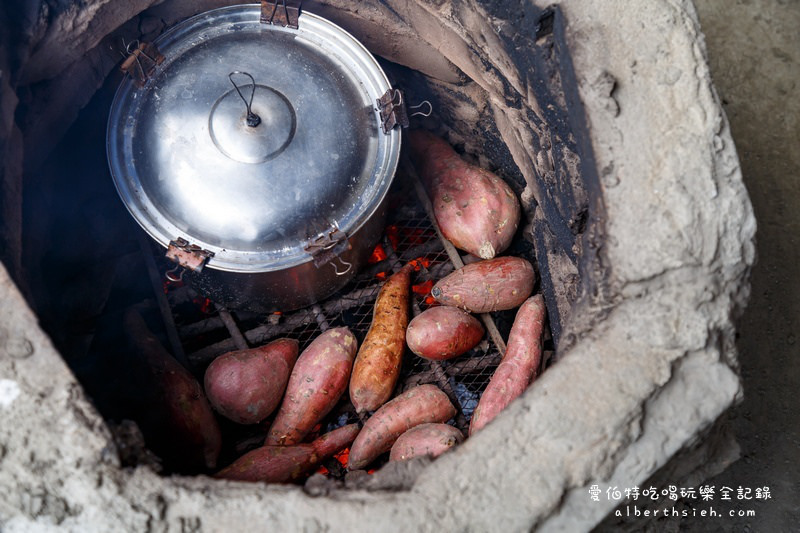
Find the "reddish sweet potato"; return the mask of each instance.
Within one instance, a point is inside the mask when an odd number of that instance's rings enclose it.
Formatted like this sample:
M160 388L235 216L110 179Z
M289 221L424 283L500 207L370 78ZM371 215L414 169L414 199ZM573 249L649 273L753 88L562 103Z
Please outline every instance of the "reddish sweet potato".
M399 436L390 451L390 461L400 461L422 456L437 457L463 441L464 437L460 430L450 425L441 423L427 423L412 428Z
M460 308L473 313L483 313L517 308L531 295L535 280L535 273L530 263L524 259L516 257L499 257L493 259L481 261L467 265L453 272L435 284L431 292L432 296L441 304Z
M443 306L437 306L424 311L412 320L408 326L406 336L406 341L410 349L419 356L431 360L447 360L458 356L468 351L479 343L484 334L484 329L480 321L471 315L455 307Z
M359 432L358 424L351 424L337 429L322 436L309 444L301 444L290 446L264 446L247 453L216 474L217 478L246 481L283 482L297 479L310 471L321 462L337 453L353 442Z
M215 468L221 447L221 433L216 419L201 386L189 372L171 356L149 329L139 313L129 309L124 316L124 328L135 349L144 356L154 380L158 398L151 414L156 418L147 443L158 454L165 458L174 469L191 471L198 468Z
M470 435L483 427L524 391L535 378L541 363L543 326L546 312L543 298L538 294L527 299L518 311L509 336L506 353L482 395L472 417L469 431Z
M321 334L300 355L290 376L284 399L268 433L265 445L290 445L300 443L311 430L336 404L347 387L358 342L348 328L333 328Z
M298 354L298 341L288 339L279 339L259 348L230 352L220 356L211 363L206 371L204 379L205 390L212 405L219 413L233 421L242 424L254 424L263 420L277 408L283 396L290 373Z
M408 323L408 307L411 265L407 265L398 272L389 278L381 289L375 304L372 323L355 360L349 388L350 398L357 413L373 411L385 403L390 397L398 378L405 346L405 336Z
M422 179L430 195L436 220L444 236L457 247L485 259L490 259L508 247L518 226L520 217L520 206L515 194L503 180L489 171L470 164L462 160L445 141L425 131L415 130L409 136L410 146Z
M445 393L432 384L426 384L411 389L393 399L381 407L368 419L352 446L349 455L348 468L352 470L364 468L377 457L390 449L399 436L411 428L424 423L435 422L444 422L455 416L456 410Z

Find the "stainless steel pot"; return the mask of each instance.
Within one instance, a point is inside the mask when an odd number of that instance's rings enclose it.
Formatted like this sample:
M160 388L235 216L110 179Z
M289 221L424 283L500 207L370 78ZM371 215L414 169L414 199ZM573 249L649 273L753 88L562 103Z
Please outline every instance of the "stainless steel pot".
M110 114L107 136L108 159L115 185L128 210L149 235L167 249L167 255L191 273L191 282L216 302L229 307L264 311L297 309L324 298L346 284L366 260L379 237L384 223L383 203L396 170L402 136L393 123L402 121L402 96L393 90L375 59L357 40L334 24L313 14L267 9L258 5L240 5L213 10L187 20L161 35L154 43L137 45L123 66L130 72L117 91ZM269 22L276 13L285 16L286 26Z

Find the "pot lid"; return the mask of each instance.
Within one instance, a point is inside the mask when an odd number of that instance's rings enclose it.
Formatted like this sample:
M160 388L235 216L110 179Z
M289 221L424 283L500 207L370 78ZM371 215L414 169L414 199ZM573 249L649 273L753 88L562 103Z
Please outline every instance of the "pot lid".
M337 230L337 236L350 235L372 216L385 196L396 169L401 137L397 129L384 134L376 102L391 86L376 61L359 42L332 22L303 11L297 30L261 22L259 5L240 5L210 11L187 20L160 36L154 44L165 58L140 88L129 75L122 83L115 97L108 124L107 147L112 176L122 199L138 223L163 246L179 238L214 254L207 266L230 271L266 271L282 269L311 260L309 245Z

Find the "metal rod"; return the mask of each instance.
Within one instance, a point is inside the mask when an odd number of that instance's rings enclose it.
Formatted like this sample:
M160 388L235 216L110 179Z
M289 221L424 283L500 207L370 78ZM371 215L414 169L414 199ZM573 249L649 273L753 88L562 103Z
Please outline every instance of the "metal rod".
M432 204L413 166L405 156L402 161L402 168L412 179L416 193L419 198L435 229L437 235L441 241L451 261L456 269L462 268L464 264L458 252L449 240L444 237L435 219ZM506 344L495 324L493 319L489 313L483 313L478 316L484 324L488 334L499 351L502 356L506 351Z
M284 321L276 325L270 324L265 324L244 332L245 339L253 345L260 345L266 340L287 332L297 327L303 326L311 323L315 320L310 310L305 310L287 316ZM235 349L235 344L233 339L227 339L208 346L189 354L189 358L198 365L205 364L221 354Z
M468 430L468 423L464 414L462 406L451 385L450 381L443 368L441 363L437 361L429 361L430 366L439 388L443 390L450 400L453 405L457 409L455 418L456 426L463 431Z
M323 311L330 314L364 304L376 295L380 288L380 284L354 291L341 297L335 302L330 302L323 304ZM222 321L217 315L206 319L179 327L179 333L182 338L192 338L198 335L225 327ZM399 261L404 264L418 257L439 251L441 244L438 240L431 240L407 250L398 256ZM418 281L423 282L429 279L437 280L450 273L454 268L451 262L447 261L430 266L427 273L418 276ZM361 279L371 278L380 272L389 270L394 261L388 258L370 266L359 273ZM191 301L193 296L189 287L180 287L171 291L168 295L169 300L174 304ZM277 329L268 331L274 336L290 330L282 327L289 315L285 315L280 325L271 325ZM260 343L252 340L249 332L244 335L253 343ZM194 360L195 352L189 356ZM241 312L236 314L241 318Z
M328 322L322 309L319 304L314 304L311 309L315 319L322 332L324 332L331 328Z
M215 316L189 324L179 328L179 334L184 338L190 338L219 329L225 326L222 320L219 316Z
M195 322L178 327L178 333L181 339L191 339L199 335L224 328L225 325L219 315L215 315ZM194 297L190 291L183 291L188 287L182 287L171 291L167 295L171 306L174 308L178 304L186 302L192 302ZM257 314L241 310L236 313L237 318L240 322L259 318ZM173 298L173 293L180 293L179 298Z
M455 418L457 427L462 430L466 430L468 424L460 403L440 362L436 361L427 361L435 381L439 387L448 397L453 405L456 409L456 416ZM422 312L415 298L411 298L412 310L412 314L415 318ZM396 254L387 238L384 245L387 249L387 256L391 259L392 257L396 258ZM398 263L397 267L398 271L400 267Z
M429 370L411 375L406 378L399 390L404 392L416 386L431 383L436 383L437 379L432 370Z
M174 320L163 286L159 272L152 253L149 240L146 239L144 233L137 231L137 236L152 287L162 318L168 339L173 355L178 362L192 372L193 368L183 349Z
M264 324L244 332L245 339L252 345L259 345L267 340L286 333L296 328L310 324L317 320L314 312L307 308L283 316L279 324ZM320 307L324 313L335 314L364 304L375 299L383 283L377 283L365 288L352 291L331 302L327 302ZM227 339L189 354L189 358L197 365L202 365L221 354L234 349L235 345L232 339Z
M249 348L247 342L239 329L232 316L224 307L218 307L219 316L231 336L235 346L239 350L245 350Z
M382 240L383 247L387 255L387 259L391 267L392 272L396 273L400 271L403 265L403 263L398 256L392 245L390 241L385 235Z
M479 372L493 366L497 366L501 361L501 357L499 353L493 352L478 358L471 358L451 364L446 367L443 366L443 370L448 376L459 377L472 373ZM434 370L430 369L410 375L405 380L401 389L404 391L417 385L436 382L441 378L437 376Z
M445 370L448 375L453 376L460 376L471 373L480 371L499 364L501 360L500 354L492 353L480 358L472 358L449 365Z
M550 350L543 350L543 354L539 371L540 374L544 372L546 368L547 365L553 356L554 352Z

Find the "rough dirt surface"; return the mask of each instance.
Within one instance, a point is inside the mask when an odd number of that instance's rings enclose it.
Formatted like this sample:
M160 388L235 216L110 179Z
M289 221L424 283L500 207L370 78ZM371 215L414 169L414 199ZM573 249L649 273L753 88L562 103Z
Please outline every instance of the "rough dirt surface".
M765 2L702 0L696 4L706 38L712 75L730 122L742 164L742 172L759 222L758 243L758 261L753 271L751 303L739 323L738 345L744 389L744 402L732 412L732 425L742 449L742 458L721 475L707 482L718 486L754 488L767 486L773 490L773 500L755 506L748 501L738 501L731 507L736 510L757 510L755 517L724 517L711 527L700 522L693 524L692 531L791 531L800 523L800 399L797 393L800 371L797 340L800 335L800 293L797 276L800 253L797 236L800 228L800 101L796 96L800 86L800 4L793 2ZM747 21L740 32L730 31L740 21Z
M314 498L298 487L267 486L178 477L162 478L146 467L121 470L111 435L3 270L0 275L0 528L9 532L51 528L75 531L218 531L222 530L395 531L526 531L538 526L544 531L589 529L613 509L614 501L588 502L592 484L628 486L644 482L682 450L684 478L713 462L696 449L704 436L717 434L715 422L741 394L732 327L750 292L746 280L754 258L755 222L727 122L712 86L696 12L689 1L631 3L602 0L566 0L559 5L567 26L556 26L554 35L570 46L576 87L554 105L574 110L564 121L585 120L587 128L575 131L574 145L594 150L582 154L581 170L600 179L589 212L606 215L600 228L571 210L579 204L548 204L544 191L561 166L577 165L575 156L541 142L548 134L538 121L550 111L538 108L531 71L520 75L514 64L521 52L500 37L505 26L472 0L410 2L360 2L348 16L366 18L388 9L411 37L440 52L446 60L424 66L445 78L465 74L487 94L487 107L504 131L502 139L524 179L531 205L540 205L558 238L587 224L570 255L592 258L581 263L583 291L564 326L565 345L559 361L500 417L453 452L440 457L414 477L380 485L397 491L331 490L327 496ZM31 99L32 88L18 84L22 72L29 79L66 76L78 45L87 50L130 15L104 8L106 1L26 3L42 7L19 57L0 52L0 66L12 65L11 85L0 84L4 168L19 160L23 146L8 152L16 130L6 111L15 107L14 87ZM26 158L48 147L30 145L39 115L33 112L21 125ZM78 3L94 16L123 17L97 21L55 13L46 16L52 4L68 13ZM64 115L78 108L49 108L45 99L40 109L52 109L59 125L70 123ZM197 5L176 1L170 5L185 16ZM87 79L101 80L105 75L99 67ZM54 46L54 36L70 45ZM48 54L33 53L36 44Z
M743 177L759 224L757 239L758 260L753 270L751 301L738 323L737 343L744 395L741 403L731 411L729 428L741 447L740 458L721 474L701 482L719 489L726 487L732 489L730 502L717 499L714 505L722 514L713 518L693 517L660 519L650 524L655 531L729 532L794 531L800 521L800 397L796 394L800 375L797 341L800 329L800 310L797 275L800 253L795 236L800 229L800 151L796 142L800 137L800 101L795 96L800 85L800 5L796 2L753 2L746 0L696 0L696 5L706 42L713 81L726 112L741 161ZM641 530L639 523L612 519L607 523L612 531ZM683 500L676 508L692 513L711 506ZM757 488L770 488L771 500L753 500ZM738 498L738 488L751 491Z

